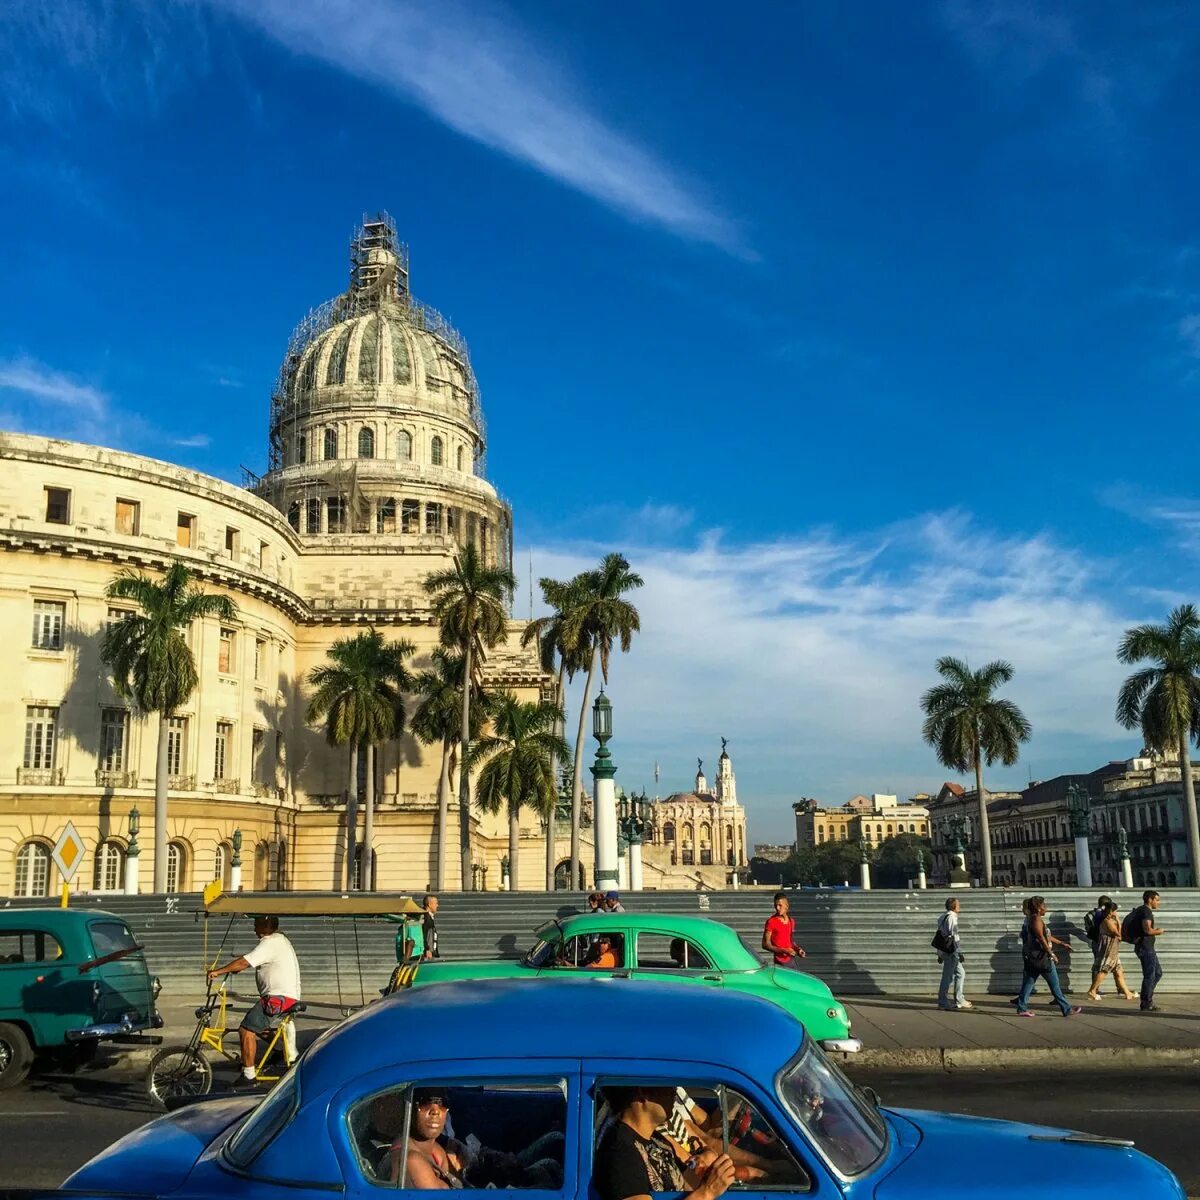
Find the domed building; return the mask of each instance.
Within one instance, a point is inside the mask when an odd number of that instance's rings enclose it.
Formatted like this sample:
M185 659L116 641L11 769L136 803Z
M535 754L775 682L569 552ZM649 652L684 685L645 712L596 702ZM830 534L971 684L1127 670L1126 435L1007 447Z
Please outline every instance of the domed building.
M478 390L464 340L437 312L411 297L407 253L386 216L364 222L352 239L349 288L305 317L290 338L270 404L268 472L242 486L146 457L55 439L0 433L0 662L7 684L0 696L0 895L52 895L58 882L49 851L69 819L84 840L85 860L73 887L122 891L136 808L142 848L151 848L157 717L144 718L116 696L99 654L103 631L125 609L105 599L105 586L123 566L156 573L181 560L206 590L228 594L239 606L236 622L201 621L188 631L201 682L169 725L169 891L196 890L215 878L229 883L239 856L246 888L332 888L343 884L348 756L304 722L308 676L336 640L370 628L415 643L414 669L426 667L438 634L422 584L429 574L449 566L460 547L473 543L489 564L511 565L512 513L484 475L486 436ZM375 754L375 880L378 888L422 890L436 878L434 825L442 754L406 733ZM554 696L555 683L519 641L524 623L510 620L507 640L486 656L485 682L526 699ZM472 830L479 875L466 886L498 887L507 834L499 819L474 813ZM544 835L536 819L527 818L519 884L529 889L542 884ZM445 887L458 888L457 809L453 803ZM366 755L360 755L358 793L365 793ZM151 854L147 853L140 888L149 890Z

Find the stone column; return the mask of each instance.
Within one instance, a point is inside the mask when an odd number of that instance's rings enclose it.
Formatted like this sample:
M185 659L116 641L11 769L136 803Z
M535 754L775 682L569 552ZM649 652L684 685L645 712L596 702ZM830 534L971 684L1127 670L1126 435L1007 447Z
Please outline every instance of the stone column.
M126 854L124 888L125 894L135 896L139 894L139 880L140 850L135 841L132 841Z
M378 528L379 499L373 495L369 499L368 533L375 534Z
M328 497L322 496L320 502L320 518L319 525L321 534L328 534Z
M640 837L631 841L629 849L629 888L633 891L640 891L644 889L643 873L642 842Z
M1133 889L1133 876L1126 831L1122 826L1118 831L1118 839L1122 887L1126 889Z
M607 748L603 745L591 770L594 778L593 788L595 857L595 886L599 891L618 890L617 841L617 826L614 777L616 769L609 758Z

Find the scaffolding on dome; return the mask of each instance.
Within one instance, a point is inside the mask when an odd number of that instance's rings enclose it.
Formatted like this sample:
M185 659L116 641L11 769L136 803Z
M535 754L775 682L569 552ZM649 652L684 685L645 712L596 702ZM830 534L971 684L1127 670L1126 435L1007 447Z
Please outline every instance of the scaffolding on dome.
M439 311L413 298L409 289L409 247L399 240L393 218L385 211L364 218L350 239L350 286L347 291L310 310L296 326L290 336L271 398L268 473L272 475L285 465L286 427L305 413L294 386L305 351L319 337L334 325L378 310L384 303L398 307L404 320L414 328L437 337L466 382L466 397L471 419L480 434L475 453L476 474L486 475L486 427L479 391L465 339ZM261 483L253 489L270 500Z

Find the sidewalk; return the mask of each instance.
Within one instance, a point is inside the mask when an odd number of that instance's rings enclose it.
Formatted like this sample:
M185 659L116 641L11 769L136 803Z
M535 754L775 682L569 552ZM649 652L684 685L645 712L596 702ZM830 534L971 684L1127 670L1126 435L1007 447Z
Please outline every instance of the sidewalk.
M894 996L846 999L855 1034L865 1047L854 1059L856 1066L871 1069L1019 1069L1031 1066L1073 1068L1126 1068L1148 1065L1200 1065L1200 995L1169 994L1156 998L1162 1011L1143 1014L1135 1002L1121 1001L1111 989L1099 1004L1080 997L1067 997L1084 1006L1082 1014L1064 1019L1042 988L1031 1006L1037 1018L1018 1017L1014 1006L1001 996L975 998L973 1010L941 1011L932 996L910 997Z

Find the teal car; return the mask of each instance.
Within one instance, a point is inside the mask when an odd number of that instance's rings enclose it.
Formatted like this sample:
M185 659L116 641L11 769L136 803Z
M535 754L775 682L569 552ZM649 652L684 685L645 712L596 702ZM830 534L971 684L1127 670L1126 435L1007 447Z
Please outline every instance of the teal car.
M487 960L421 963L412 982L414 988L457 979L535 978L558 979L588 975L636 981L675 981L693 986L739 992L760 997L785 1009L803 1023L811 1038L827 1050L856 1053L862 1044L851 1036L849 1014L823 981L789 967L763 964L732 929L711 919L663 914L605 913L582 914L548 922L536 931L536 944L518 960ZM596 966L601 937L607 937L611 966Z
M156 1009L159 981L151 976L141 949L123 917L98 910L50 908L15 908L0 910L0 1091L23 1082L37 1056L49 1057L68 1067L91 1059L101 1041L130 1042L157 1041L142 1032L163 1025Z

